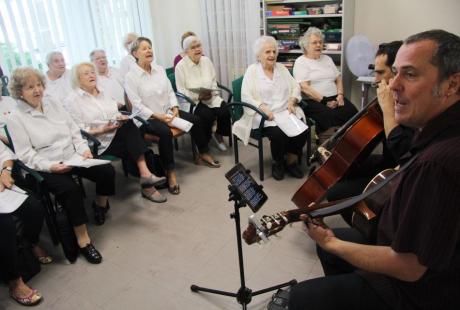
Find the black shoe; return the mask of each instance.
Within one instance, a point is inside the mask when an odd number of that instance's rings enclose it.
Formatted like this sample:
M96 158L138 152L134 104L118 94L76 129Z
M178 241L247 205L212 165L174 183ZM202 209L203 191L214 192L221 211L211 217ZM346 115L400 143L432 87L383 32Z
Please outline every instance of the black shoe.
M294 177L300 179L304 177L304 173L301 171L300 167L296 164L290 164L292 165L287 165L286 169L289 174Z
M101 263L102 259L102 257L101 255L95 247L90 243L91 244L89 244L83 248L80 248L80 251L89 263L93 264L97 264Z
M107 206L105 207L101 207L95 204L97 203L93 202L92 207L94 211L94 218L97 225L103 225L105 222L107 212L110 207L107 201Z
M284 166L282 163L274 163L272 166L272 175L275 180L280 180L284 179L284 175L285 171Z

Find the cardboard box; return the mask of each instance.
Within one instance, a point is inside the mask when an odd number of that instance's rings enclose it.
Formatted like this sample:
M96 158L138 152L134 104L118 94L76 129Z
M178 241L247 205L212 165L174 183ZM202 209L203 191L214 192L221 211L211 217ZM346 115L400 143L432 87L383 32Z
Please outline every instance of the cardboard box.
M272 11L272 16L288 16L290 15L290 11L288 10L282 10L280 11Z

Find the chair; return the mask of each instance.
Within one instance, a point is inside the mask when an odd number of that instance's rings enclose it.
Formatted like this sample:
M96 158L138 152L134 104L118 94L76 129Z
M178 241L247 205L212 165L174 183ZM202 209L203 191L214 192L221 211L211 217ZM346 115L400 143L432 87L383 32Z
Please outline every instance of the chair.
M170 67L165 69L167 75L172 74L170 73L174 73L174 67Z
M233 97L235 101L230 103L228 106L229 107L232 119L232 124L241 118L243 114L243 108L245 107L253 110L262 117L259 128L251 130L250 137L251 138L257 141L257 143L249 142L248 144L258 149L259 169L259 177L262 182L264 180L263 151L263 138L267 136L264 133L264 122L269 119L266 114L259 109L250 104L241 101L241 89L244 76L242 76L232 81ZM311 147L311 128L309 124L309 128L307 134L307 165L310 165ZM235 164L239 162L238 145L238 138L234 134L233 136ZM299 154L299 160L301 160L302 154Z
M9 96L9 92L7 86L9 82L8 76L2 75L0 78L2 84L1 91L1 95L4 96Z

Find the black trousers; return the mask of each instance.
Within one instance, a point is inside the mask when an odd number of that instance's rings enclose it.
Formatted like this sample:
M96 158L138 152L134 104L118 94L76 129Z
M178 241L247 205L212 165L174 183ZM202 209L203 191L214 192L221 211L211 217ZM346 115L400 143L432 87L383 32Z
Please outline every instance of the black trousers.
M221 105L220 107L212 108L205 104L200 102L197 106L194 112L200 119L205 133L206 145L208 145L210 140L212 136L212 127L215 120L217 120L217 126L216 133L223 136L231 136L231 126L230 111L226 107L226 102L222 101ZM207 148L206 152L210 150Z
M174 156L173 139L172 133L170 127L162 121L155 119L148 119L149 126L144 125L140 127L141 132L155 135L159 137L159 144L158 142L160 156L163 166L167 170L173 170L175 166ZM179 117L194 124L191 130L191 134L200 152L207 152L207 147L208 141L206 140L204 128L201 120L198 116L179 110Z
M38 243L39 239L39 235L42 228L44 216L44 209L38 200L30 196L29 196L17 210L10 214L0 214L0 272L6 282L19 278L19 274L17 256L17 237L16 225L14 217L18 217L23 225L23 236L26 241L34 245Z
M346 123L353 115L357 113L356 107L346 98L344 98L344 106L338 107L332 109L323 104L310 99L302 99L306 104L301 106L306 116L313 119L316 124L317 132L322 132L332 127L339 127ZM335 99L332 96L331 99Z
M322 309L326 310L347 309L389 309L389 306L382 300L374 289L359 275L353 272L356 268L345 261L317 247L317 253L323 267L326 276L301 282L291 288L289 306L289 310L309 310ZM334 229L334 234L340 239L358 243L367 244L367 240L356 230L351 228L341 228L339 229Z
M96 194L103 196L111 196L115 194L115 171L112 165L108 164L89 167L91 168L73 168L70 172L62 174L42 172L39 172L44 179L47 189L56 196L56 197L66 211L70 221L73 226L78 226L88 222L88 217L85 210L83 198L81 190L79 186L73 179L72 175L77 175L90 180L96 183Z
M148 149L137 126L135 125L133 121L129 121L117 129L116 133L112 141L109 146L101 155L110 155L118 157L136 163L140 156L146 153Z
M294 154L296 155L301 154L303 147L307 140L307 131L304 132L297 136L293 137L289 137L277 126L273 126L269 127L264 127L264 133L270 140L271 155L274 161L280 163L284 163L284 156L288 153Z

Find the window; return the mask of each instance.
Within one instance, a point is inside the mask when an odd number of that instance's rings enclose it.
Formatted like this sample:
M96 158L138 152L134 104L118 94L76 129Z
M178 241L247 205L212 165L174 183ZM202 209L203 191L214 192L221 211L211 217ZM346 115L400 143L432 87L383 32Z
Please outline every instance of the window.
M67 65L89 60L89 53L96 48L101 48L105 50L112 65L116 65L126 53L122 45L123 36L128 32L135 32L151 38L150 9L148 0L86 0L76 1L54 0L0 0L0 63L4 73L8 75L14 68L21 66L31 66L46 71L47 68L45 58L48 52L56 50L63 52Z

